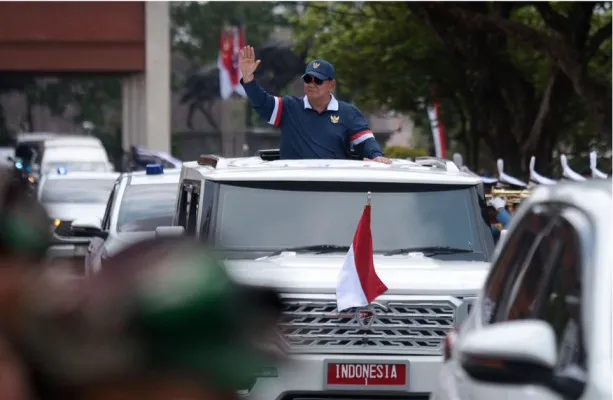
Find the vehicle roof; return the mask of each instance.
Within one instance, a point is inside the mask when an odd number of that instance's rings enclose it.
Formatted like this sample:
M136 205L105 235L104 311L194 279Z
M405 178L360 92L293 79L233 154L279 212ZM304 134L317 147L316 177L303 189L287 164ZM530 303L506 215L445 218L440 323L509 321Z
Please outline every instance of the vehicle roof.
M395 160L389 165L370 161L348 160L286 160L264 161L258 157L223 159L223 164L218 163L216 168L200 165L196 161L184 163L183 168L185 178L196 179L202 178L215 181L254 181L265 180L288 181L329 181L362 182L417 183L475 185L481 182L480 178L451 167L447 170L430 166L426 166L407 160Z
M18 133L16 140L17 145L24 143L31 142L38 142L60 136L58 133L46 132L33 132L29 133Z
M71 146L69 147L55 147L46 149L43 156L43 161L87 161L98 162L102 160L106 160L108 156L104 148L91 146L92 147L75 147ZM92 159L91 156L98 156L97 159Z
M100 146L101 142L99 138L88 136L79 136L63 135L47 139L43 142L45 147L64 147L87 146L85 147L94 146Z
M60 180L83 179L89 179L112 180L116 180L121 174L117 172L98 172L90 171L92 172L78 171L73 172L68 172L65 174L53 173L49 173L45 175L47 179L52 180Z
M613 191L611 179L591 179L581 182L561 182L555 185L540 185L534 189L530 196L522 203L522 209L524 203L527 205L544 202L562 202L574 204L587 211L593 214L596 219L605 211L610 213L611 209L611 200ZM596 201L604 196L609 201Z
M152 185L159 184L178 183L180 179L180 169L172 169L164 170L164 174L154 175L147 175L145 171L139 171L127 173L125 174L128 179L128 185Z

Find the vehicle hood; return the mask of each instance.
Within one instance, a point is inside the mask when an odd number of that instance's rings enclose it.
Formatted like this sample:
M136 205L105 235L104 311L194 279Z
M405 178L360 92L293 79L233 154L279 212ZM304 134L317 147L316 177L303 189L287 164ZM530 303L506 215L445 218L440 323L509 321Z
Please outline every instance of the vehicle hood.
M81 217L96 216L102 219L105 211L106 205L105 203L93 204L71 203L45 203L44 206L50 218L71 221L73 221Z
M426 294L437 295L446 294L459 295L476 295L481 289L490 267L489 262L473 261L443 261L433 258L403 255L393 256L374 255L374 261L376 272L388 288L387 294ZM293 293L335 293L337 279L345 258L345 254L331 255L309 255L297 254L262 258L255 260L227 260L226 264L229 272L237 280L243 283L268 286Z
M149 232L138 232L120 233L109 237L105 242L105 257L111 257L126 248L143 240L155 238L155 234L154 230Z

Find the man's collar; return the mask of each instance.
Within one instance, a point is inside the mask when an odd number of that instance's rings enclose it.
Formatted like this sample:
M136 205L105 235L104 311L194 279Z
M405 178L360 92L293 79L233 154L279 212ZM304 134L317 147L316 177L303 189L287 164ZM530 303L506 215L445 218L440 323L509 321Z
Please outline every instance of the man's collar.
M331 99L328 105L327 110L330 111L338 111L339 109L339 104L337 99L332 95L331 94ZM310 104L306 95L303 98L304 108L307 109L312 109L311 105Z

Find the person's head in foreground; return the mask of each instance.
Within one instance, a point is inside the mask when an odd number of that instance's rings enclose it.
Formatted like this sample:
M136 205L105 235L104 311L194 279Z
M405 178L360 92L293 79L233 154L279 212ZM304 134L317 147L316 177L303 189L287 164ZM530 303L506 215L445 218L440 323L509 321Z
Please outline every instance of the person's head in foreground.
M26 183L21 180L15 179L10 170L0 170L0 269L13 268L25 268L30 269L40 266L45 257L48 248L50 244L51 232L51 223L47 213L31 192Z
M256 347L264 338L273 334L280 311L280 301L275 291L240 285L231 280L221 262L209 257L199 244L174 238L149 240L124 251L113 258L113 265L88 280L77 282L44 278L21 295L17 306L21 315L13 327L19 349L28 365L38 400L56 399L113 400L133 399L160 400L225 400L237 398L236 392L249 387L260 369L277 361L276 355Z
M319 59L310 62L307 66L303 77L304 87L304 91L311 105L318 105L327 103L330 99L336 85L335 78L335 70L332 64L324 60Z

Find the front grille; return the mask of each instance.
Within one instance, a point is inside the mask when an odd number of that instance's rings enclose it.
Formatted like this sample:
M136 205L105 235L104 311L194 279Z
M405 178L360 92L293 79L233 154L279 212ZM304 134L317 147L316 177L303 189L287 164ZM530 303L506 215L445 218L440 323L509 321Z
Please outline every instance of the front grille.
M62 220L59 225L55 228L55 234L59 235L60 236L65 236L69 237L73 236L73 231L72 233L71 227L72 221L68 221Z
M441 355L443 340L454 325L454 312L461 303L460 299L448 296L427 297L398 299L390 296L388 300L379 301L370 306L375 309L376 317L370 326L366 327L354 316L354 309L339 314L336 310L336 303L333 297L325 300L291 296L284 296L280 330L290 352L299 353L328 353L428 355Z

